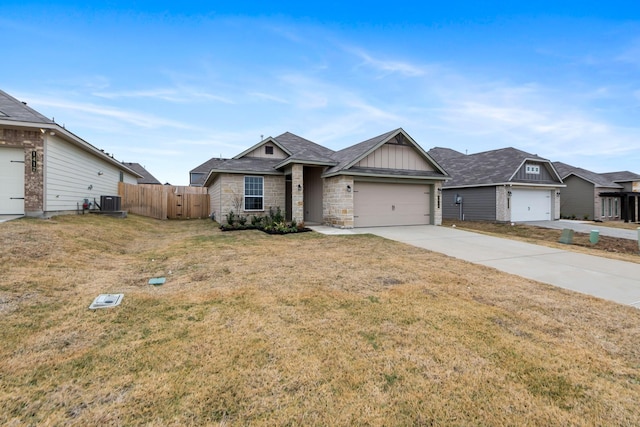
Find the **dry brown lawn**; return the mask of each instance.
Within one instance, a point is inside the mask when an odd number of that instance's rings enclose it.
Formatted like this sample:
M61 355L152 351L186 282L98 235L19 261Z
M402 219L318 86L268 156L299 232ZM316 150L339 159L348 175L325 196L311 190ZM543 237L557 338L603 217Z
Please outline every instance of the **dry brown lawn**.
M132 216L124 220L87 215L42 220L24 219L0 224L0 424L5 425L415 425L640 425L640 372L640 310L581 295L370 235L328 236L312 233L272 237L257 231L220 232L210 220L163 222ZM99 293L125 293L120 307L91 311L89 305ZM166 285L155 287L147 284L149 277L167 276Z

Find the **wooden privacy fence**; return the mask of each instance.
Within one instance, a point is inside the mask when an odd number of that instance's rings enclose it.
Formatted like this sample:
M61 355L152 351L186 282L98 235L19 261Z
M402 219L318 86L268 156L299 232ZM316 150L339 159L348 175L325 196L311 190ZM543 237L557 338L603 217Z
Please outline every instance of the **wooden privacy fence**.
M206 192L206 188L200 187L142 184L128 184L120 182L118 188L119 195L121 199L121 208L131 213L158 219L181 219L206 218L209 214L209 196Z

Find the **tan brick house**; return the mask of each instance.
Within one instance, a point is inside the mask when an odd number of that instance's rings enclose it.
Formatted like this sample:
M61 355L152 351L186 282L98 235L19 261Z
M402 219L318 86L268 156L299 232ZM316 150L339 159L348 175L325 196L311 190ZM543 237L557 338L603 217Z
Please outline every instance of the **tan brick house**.
M120 181L134 184L142 176L61 126L4 92L0 91L0 215L50 216L55 214L75 212L87 198L92 204L94 199L100 200L100 196L118 195L117 186Z
M238 215L266 215L270 209L280 208L288 220L300 222L325 224L345 228L392 225L441 224L441 188L448 175L403 129L397 129L338 151L332 150L288 132L276 137L267 138L231 159L211 159L189 172L191 185L207 187L211 198L211 212L220 222L231 211Z

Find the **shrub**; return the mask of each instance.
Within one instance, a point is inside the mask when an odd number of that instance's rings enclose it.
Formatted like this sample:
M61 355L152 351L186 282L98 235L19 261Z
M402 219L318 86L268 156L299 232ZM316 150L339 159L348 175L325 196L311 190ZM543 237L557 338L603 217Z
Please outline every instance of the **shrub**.
M227 224L231 226L234 224L235 220L235 215L233 211L230 211L226 216L226 220Z

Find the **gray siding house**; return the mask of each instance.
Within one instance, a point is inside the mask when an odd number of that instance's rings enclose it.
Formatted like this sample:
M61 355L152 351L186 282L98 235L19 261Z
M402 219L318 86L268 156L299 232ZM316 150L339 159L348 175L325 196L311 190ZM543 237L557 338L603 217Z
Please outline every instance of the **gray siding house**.
M447 148L435 147L428 152L450 175L452 179L444 183L442 190L442 216L446 219L510 222L516 222L560 219L560 191L564 185L550 160L513 148L507 148L468 155Z
M566 186L562 193L562 200L560 209L562 218L609 221L621 219L621 199L624 186L615 182L604 174L600 174L560 162L554 162L554 166L562 178Z
M320 223L343 228L392 225L441 224L440 188L449 175L404 130L397 129L338 151L332 150L288 132L276 137L269 137L231 159L211 159L190 171L191 185L207 187L211 202L211 212L221 222L230 211L242 216L265 215L271 209L280 208L288 220L309 223Z
M135 184L140 175L108 154L98 149L61 126L1 90L0 92L0 214L34 216L39 217L74 212L88 199L92 203L95 198L99 202L101 196L112 196L118 194L118 183L123 182Z

